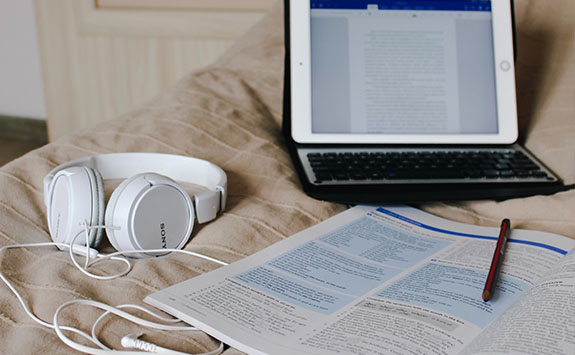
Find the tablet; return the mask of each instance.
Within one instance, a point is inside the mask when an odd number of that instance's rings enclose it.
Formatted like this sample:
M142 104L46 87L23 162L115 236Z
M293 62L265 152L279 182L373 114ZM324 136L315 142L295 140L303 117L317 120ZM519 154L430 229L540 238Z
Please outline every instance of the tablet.
M481 0L313 0L309 1L291 1L289 8L290 30L291 120L292 137L297 143L358 144L512 144L518 137L514 66L512 0L485 1Z

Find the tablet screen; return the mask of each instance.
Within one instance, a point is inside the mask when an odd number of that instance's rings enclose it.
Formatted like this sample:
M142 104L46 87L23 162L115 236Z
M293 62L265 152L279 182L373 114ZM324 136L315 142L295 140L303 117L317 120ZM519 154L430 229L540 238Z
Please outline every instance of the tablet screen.
M495 16L491 1L479 0L313 0L307 4L308 31L295 31L307 39L309 56L295 65L297 71L309 66L306 91L309 119L292 118L310 142L330 141L334 143L354 141L365 142L458 143L499 143L517 134L508 130L516 125L516 109L497 104L509 100L514 107L514 83L505 82L505 77L512 79L512 43L509 11L506 16ZM508 29L495 35L496 22L506 19L499 27ZM292 30L292 53L298 47ZM292 5L292 28L295 13ZM504 91L511 84L511 90Z

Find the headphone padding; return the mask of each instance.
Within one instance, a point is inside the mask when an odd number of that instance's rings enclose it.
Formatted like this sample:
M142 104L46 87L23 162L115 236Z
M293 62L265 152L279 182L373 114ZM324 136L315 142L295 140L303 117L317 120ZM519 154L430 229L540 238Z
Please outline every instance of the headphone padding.
M104 202L104 192L101 176L93 169L86 167L70 167L61 170L56 173L48 188L48 199L47 212L48 222L51 238L55 242L69 245L77 234L83 231L82 223L87 222L90 226L103 224ZM102 236L102 230L89 230L88 237L91 247L95 246ZM78 244L82 244L85 239L85 236L78 236Z
M92 226L97 225L104 225L105 205L105 193L103 181L101 174L96 169L86 168L92 185L93 203L94 203L91 224ZM100 228L91 231L89 235L91 240L90 247L97 247L102 242L104 229Z
M113 213L117 204L118 200L126 186L139 175L137 175L130 178L126 179L119 184L112 193L108 201L105 217L105 222L106 226L113 227ZM107 238L110 243L116 250L121 251L119 244L116 240L115 234L113 229L111 229L106 231ZM128 227L126 226L115 226L118 227Z

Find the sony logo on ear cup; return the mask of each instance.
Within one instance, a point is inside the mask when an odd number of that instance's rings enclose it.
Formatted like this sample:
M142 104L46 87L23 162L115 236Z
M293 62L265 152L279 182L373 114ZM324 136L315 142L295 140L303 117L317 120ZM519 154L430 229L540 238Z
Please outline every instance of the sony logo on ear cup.
M166 234L165 223L161 223L160 225L160 229L161 243L163 249L167 249L167 241Z

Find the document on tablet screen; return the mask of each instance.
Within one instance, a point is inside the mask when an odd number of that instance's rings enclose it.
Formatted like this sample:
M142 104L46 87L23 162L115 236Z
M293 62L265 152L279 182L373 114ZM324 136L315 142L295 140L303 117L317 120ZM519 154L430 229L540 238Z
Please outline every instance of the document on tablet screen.
M314 133L356 133L429 134L497 133L497 110L493 56L492 20L490 11L442 11L434 10L408 11L371 8L362 9L336 8L311 9L312 95L312 129Z

